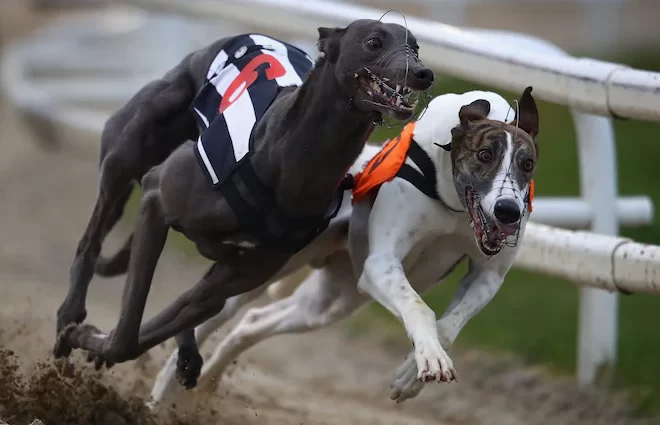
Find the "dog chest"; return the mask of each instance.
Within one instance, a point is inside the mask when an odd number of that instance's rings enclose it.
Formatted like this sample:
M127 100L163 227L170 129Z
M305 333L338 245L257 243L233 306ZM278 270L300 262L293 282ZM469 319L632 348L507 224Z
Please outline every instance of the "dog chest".
M453 270L456 265L465 255L464 251L459 249L455 249L458 238L450 237L429 235L414 246L404 259L402 264L407 277L412 286L417 290L424 290L430 286L435 284Z

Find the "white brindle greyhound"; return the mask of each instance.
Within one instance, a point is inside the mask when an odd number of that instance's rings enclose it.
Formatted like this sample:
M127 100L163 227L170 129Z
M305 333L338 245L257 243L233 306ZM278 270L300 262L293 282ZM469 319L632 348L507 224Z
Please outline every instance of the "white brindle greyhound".
M529 86L514 107L497 93L481 91L442 95L433 99L419 120L406 126L400 136L387 142L382 148L368 146L350 171L356 175L352 207L348 201L336 221L350 220L349 228L333 253L320 264L314 264L311 275L299 271L295 277L303 282L292 294L262 307L251 308L218 346L203 368L196 392L212 390L223 371L240 354L253 345L277 334L308 331L328 325L353 313L372 299L378 301L402 322L414 348L397 371L392 386L391 398L400 401L415 397L428 381L449 382L456 379L456 372L446 349L451 346L466 323L495 296L513 263L524 234L533 195L533 180L538 154L539 117ZM469 268L448 308L439 320L419 295L446 277L464 259L468 259ZM196 329L199 344L241 307L265 291L264 287L231 299L223 312ZM152 403L157 404L172 395L176 355L176 351L158 376L152 395Z

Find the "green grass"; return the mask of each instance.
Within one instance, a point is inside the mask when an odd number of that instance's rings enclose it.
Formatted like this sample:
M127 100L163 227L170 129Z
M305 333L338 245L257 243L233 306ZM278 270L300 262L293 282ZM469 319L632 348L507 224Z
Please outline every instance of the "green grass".
M578 292L576 285L557 279L513 269L508 275L503 287L492 302L465 327L456 343L486 350L514 352L531 363L544 363L560 373L575 374ZM618 361L611 384L613 388L632 390L637 400L639 413L656 414L660 412L660 327L652 325L660 316L660 296L636 295L620 297ZM535 179L537 195L579 195L579 183L576 142L568 108L538 101L541 120L539 140L541 154ZM624 195L650 195L655 205L660 205L660 193L658 160L660 156L660 124L634 121L614 121L617 143L619 183L620 193ZM423 296L431 307L440 312L446 307L465 268L464 264L442 285ZM439 75L433 94L481 89L492 89L501 93L508 99L518 98L519 93L509 93ZM622 234L643 242L660 244L660 220L647 228L622 229ZM612 59L642 69L660 71L660 57L639 56ZM194 253L194 247L180 234L172 232L170 243L187 253ZM380 320L394 322L390 314L374 303L364 315L371 317L373 313ZM372 141L382 141L396 134L397 128L388 129L383 127L375 130ZM131 200L130 216L134 216L139 192Z
M456 343L496 351L512 351L531 363L545 363L560 372L574 374L576 357L578 300L578 290L575 285L562 280L514 269L507 276L504 286L491 303L466 326ZM641 414L660 414L660 327L653 325L660 316L660 296L644 295L620 296L618 360L611 384L616 389L625 388L633 392ZM552 195L579 195L579 181L576 140L568 108L538 101L541 126L539 138L540 156L535 180L537 196ZM617 144L619 190L622 195L649 195L653 200L655 206L660 205L660 193L658 159L660 155L660 124L618 120L614 122ZM451 298L460 278L467 268L463 265L442 285L425 294L424 299L435 311L442 312ZM642 242L660 244L660 222L656 220L651 226L634 229L623 228L621 233ZM482 89L495 89L442 76L434 88L435 94ZM637 68L660 71L660 56L652 57L639 56L616 59ZM395 134L396 129L381 129L373 135L373 140L382 140ZM374 303L371 312L386 320L395 320L384 309ZM519 94L499 91L508 99L515 99Z

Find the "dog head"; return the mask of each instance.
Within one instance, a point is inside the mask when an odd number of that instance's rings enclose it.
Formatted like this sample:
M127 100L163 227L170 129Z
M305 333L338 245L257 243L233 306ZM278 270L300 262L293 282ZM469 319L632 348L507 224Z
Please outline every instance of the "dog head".
M459 112L460 124L452 129L451 155L454 184L460 200L466 209L480 249L487 255L497 254L509 238L518 234L522 219L526 211L531 181L535 173L538 154L537 136L539 131L539 119L536 104L531 94L532 88L528 87L524 91L518 103L515 118L510 123L488 119L491 104L486 100L480 99L462 107Z
M401 25L366 19L355 21L345 28L319 28L318 47L326 61L334 66L334 72L337 80L347 94L352 97L355 107L362 111L375 111L402 120L407 120L413 117L415 102L412 98L412 93L427 90L434 81L433 71L420 63L418 55L419 47L413 34Z

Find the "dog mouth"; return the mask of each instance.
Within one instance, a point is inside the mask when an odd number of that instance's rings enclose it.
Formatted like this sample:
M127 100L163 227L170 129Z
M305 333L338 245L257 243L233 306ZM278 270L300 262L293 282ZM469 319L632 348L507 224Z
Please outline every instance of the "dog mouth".
M507 242L507 238L511 236L516 235L519 229L519 223L515 223L511 225L506 225L498 222L494 219L485 214L473 189L469 187L466 190L466 203L470 224L474 232L477 243L480 249L485 255L490 256L497 254Z
M417 99L412 100L412 95L418 91L414 89L400 84L392 85L391 80L384 77L380 77L365 67L366 74L360 78L360 84L363 89L371 99L371 103L375 106L379 106L394 111L399 115L408 116L412 116L415 107L417 103Z

